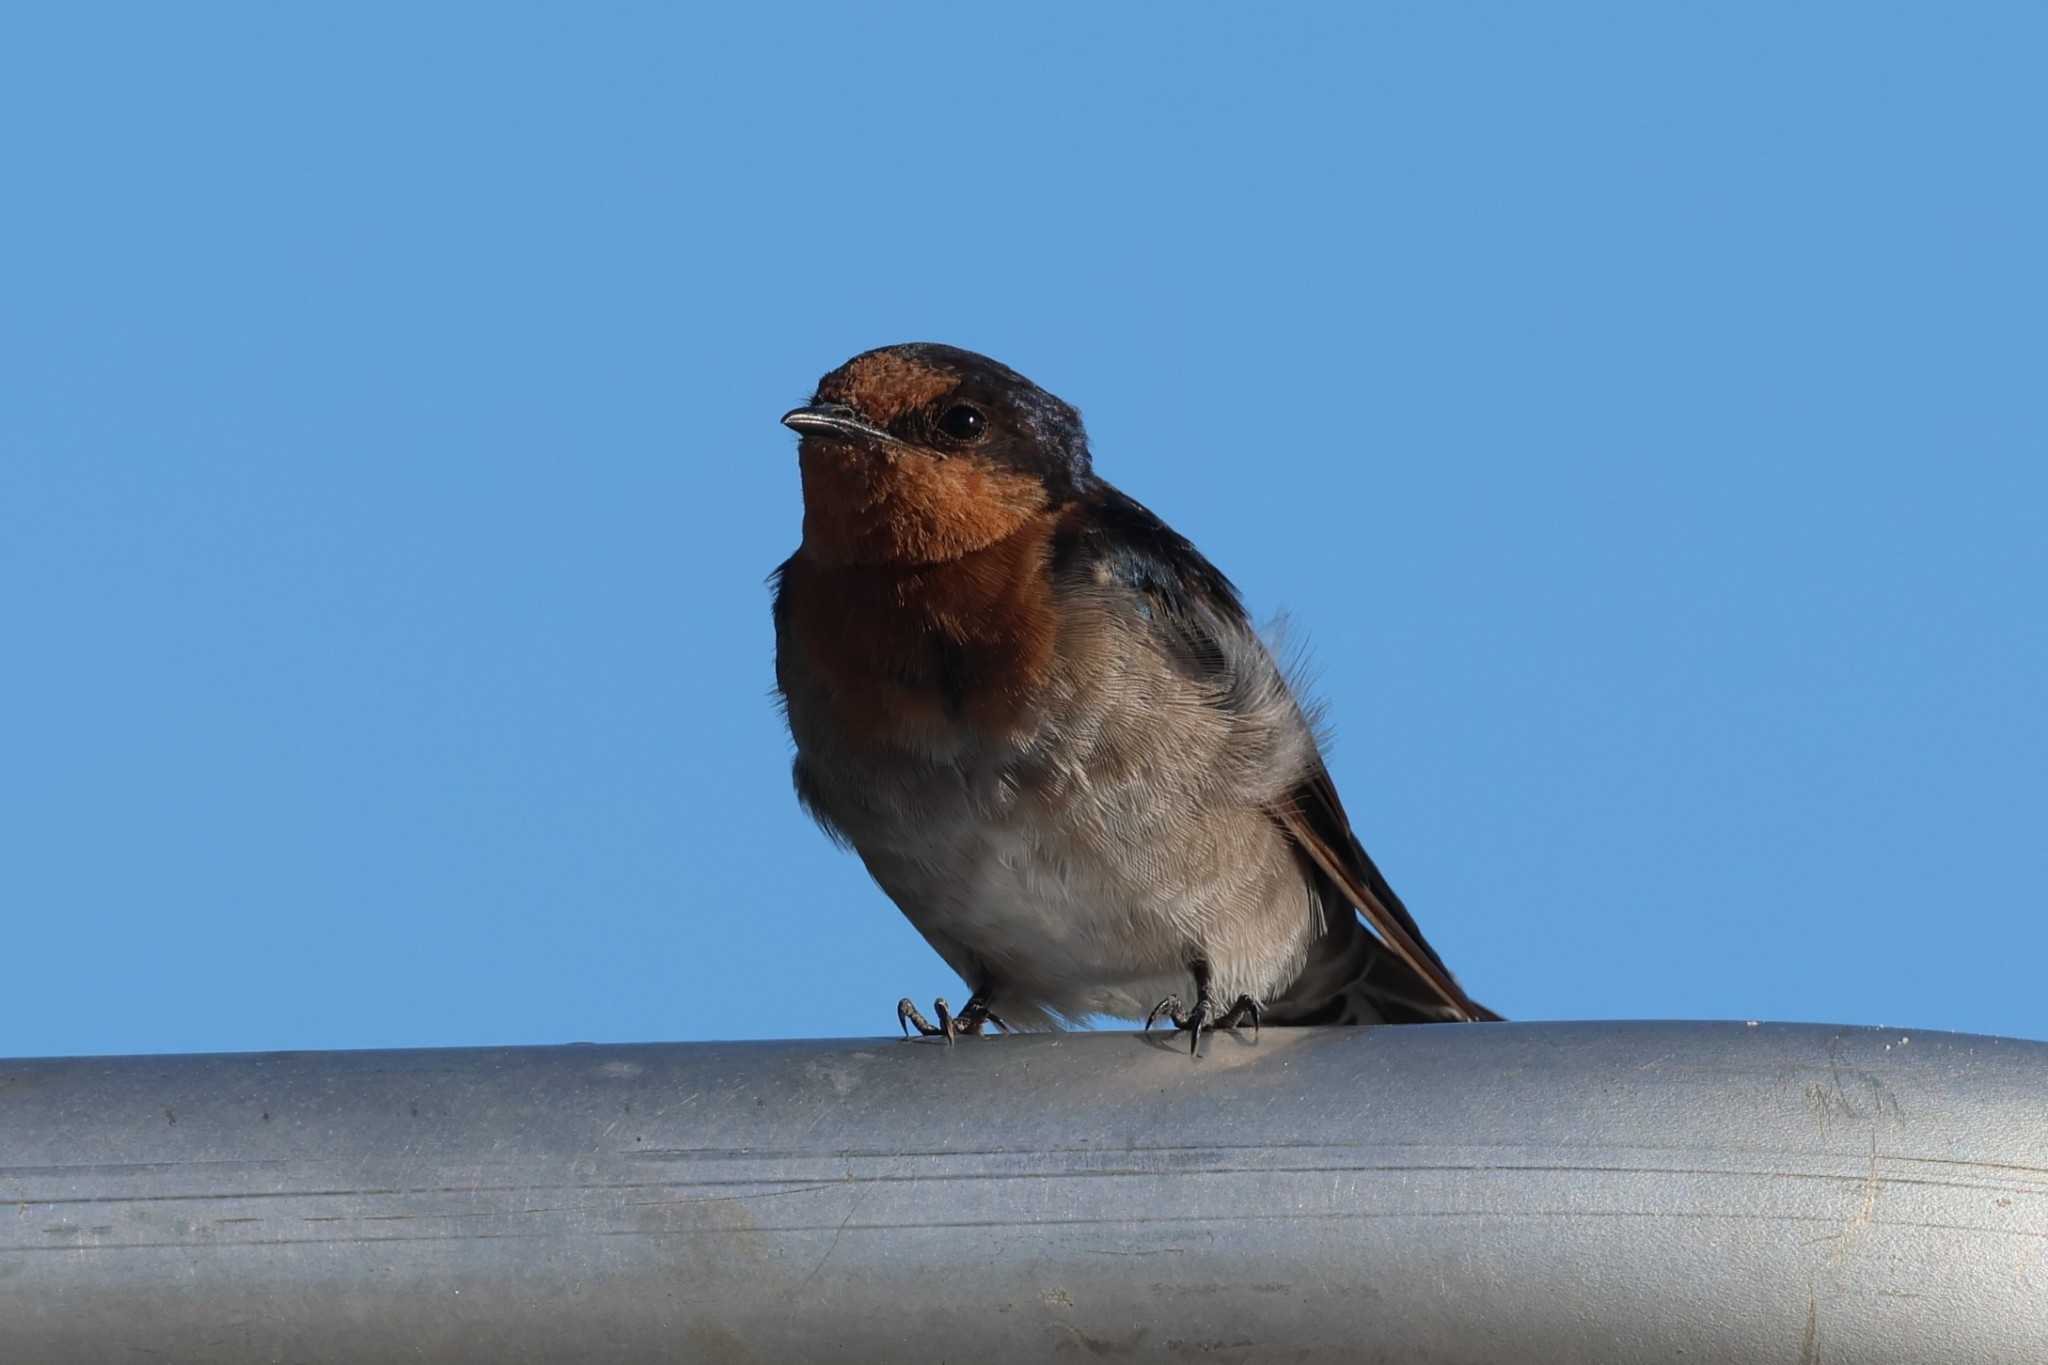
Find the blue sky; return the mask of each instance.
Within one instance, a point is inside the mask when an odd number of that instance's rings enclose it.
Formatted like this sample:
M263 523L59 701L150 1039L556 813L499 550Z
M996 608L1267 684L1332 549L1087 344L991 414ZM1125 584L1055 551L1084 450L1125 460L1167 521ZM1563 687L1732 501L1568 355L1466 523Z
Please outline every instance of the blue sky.
M806 823L789 791L764 580L799 532L793 441L775 419L849 353L893 340L939 339L995 354L1084 409L1101 471L1158 509L1309 642L1338 736L1332 767L1367 843L1473 993L1516 1018L1761 1017L2048 1035L2048 802L2048 436L2042 11L2024 6L1342 6L1255 15L1248 6L909 7L13 6L0 21L0 629L0 919L7 927L0 1055L884 1033L897 996L963 992L858 867Z

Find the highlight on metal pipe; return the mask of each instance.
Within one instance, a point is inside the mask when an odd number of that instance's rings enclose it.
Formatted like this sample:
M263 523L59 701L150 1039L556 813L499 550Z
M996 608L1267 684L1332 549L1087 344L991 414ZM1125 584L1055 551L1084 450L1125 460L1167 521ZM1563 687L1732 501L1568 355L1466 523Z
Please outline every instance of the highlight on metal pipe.
M1173 1040L1117 1032L908 1042L874 1040L0 1061L0 1360L26 1362L972 1361L1111 1360L1538 1362L2011 1362L2048 1360L2048 1044L1906 1030L1736 1024L1585 1023L1306 1029L1210 1039L1199 1062Z

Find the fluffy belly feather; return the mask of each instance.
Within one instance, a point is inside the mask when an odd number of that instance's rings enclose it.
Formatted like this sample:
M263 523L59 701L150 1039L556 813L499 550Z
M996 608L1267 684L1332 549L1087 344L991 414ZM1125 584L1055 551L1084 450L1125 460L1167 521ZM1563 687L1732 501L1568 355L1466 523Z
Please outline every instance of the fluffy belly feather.
M1029 1019L1140 1016L1166 995L1191 993L1190 963L1199 956L1212 964L1219 996L1264 998L1293 979L1307 953L1312 917L1308 887L1275 835L1261 821L1164 840L1155 828L1132 842L1097 837L1117 824L1094 816L1078 822L1096 837L1041 812L1030 818L969 818L892 830L893 837L855 841L877 880L970 988L991 987L997 1012Z

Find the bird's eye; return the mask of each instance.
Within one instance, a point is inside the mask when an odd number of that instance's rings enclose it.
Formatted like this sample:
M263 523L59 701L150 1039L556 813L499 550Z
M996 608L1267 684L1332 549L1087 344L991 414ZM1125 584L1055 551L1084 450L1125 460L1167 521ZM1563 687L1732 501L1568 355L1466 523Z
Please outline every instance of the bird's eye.
M940 416L937 423L939 431L951 439L962 442L972 441L980 437L986 429L986 419L979 409L969 404L961 403L947 408Z

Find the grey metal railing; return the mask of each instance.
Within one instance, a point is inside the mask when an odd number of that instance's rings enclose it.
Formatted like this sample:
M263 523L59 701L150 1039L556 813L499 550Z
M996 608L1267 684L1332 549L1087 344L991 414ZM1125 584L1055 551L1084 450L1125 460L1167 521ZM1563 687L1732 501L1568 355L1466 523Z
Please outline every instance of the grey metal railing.
M1198 1063L1172 1040L1100 1033L907 1043L888 1040L0 1061L0 1361L706 1361L1363 1360L1454 1362L2048 1362L2048 1044L1889 1029L1650 1023L1281 1030L1208 1042Z

